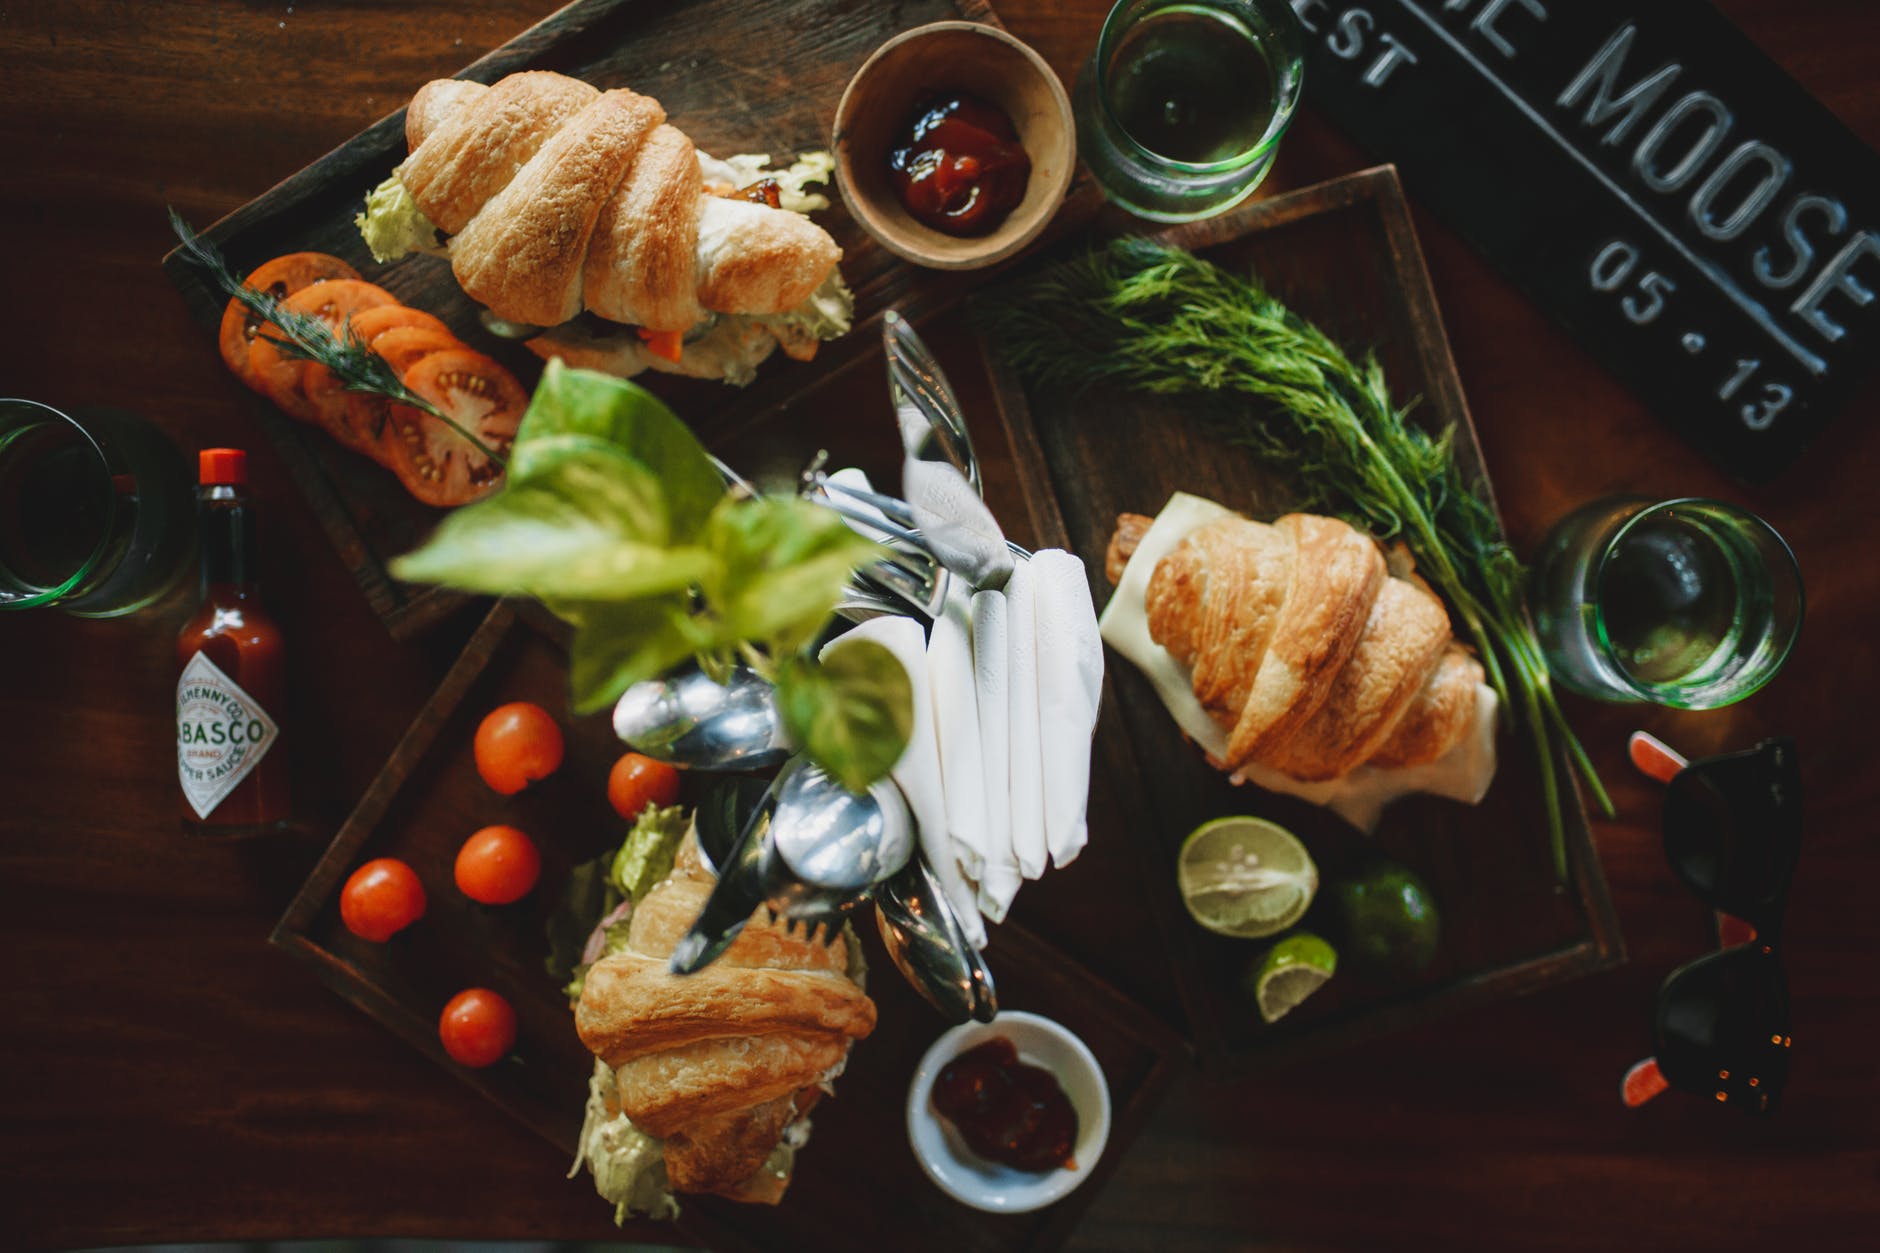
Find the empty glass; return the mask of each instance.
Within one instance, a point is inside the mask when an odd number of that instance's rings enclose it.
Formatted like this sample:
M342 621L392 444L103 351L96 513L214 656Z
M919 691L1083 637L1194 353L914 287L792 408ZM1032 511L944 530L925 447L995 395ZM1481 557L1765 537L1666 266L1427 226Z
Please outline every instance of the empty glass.
M93 407L68 414L31 400L0 399L0 610L53 607L81 617L110 617L130 613L162 597L188 567L195 545L193 489L189 465L176 445L146 420L120 410Z
M1559 521L1542 544L1531 575L1532 607L1551 675L1567 688L1596 699L1653 703L1682 709L1708 709L1730 704L1756 692L1776 674L1789 654L1803 621L1804 597L1800 571L1786 542L1758 516L1720 501L1692 498L1655 502L1641 498L1616 498L1591 503Z

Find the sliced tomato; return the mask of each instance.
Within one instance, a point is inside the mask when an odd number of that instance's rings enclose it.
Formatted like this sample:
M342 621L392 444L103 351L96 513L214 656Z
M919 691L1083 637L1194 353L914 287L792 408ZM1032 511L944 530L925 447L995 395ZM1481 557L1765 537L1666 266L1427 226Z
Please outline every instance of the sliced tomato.
M435 352L450 350L469 351L468 347L447 330L420 326L398 326L380 333L371 343L373 350L386 360L401 378L424 357Z
M400 304L375 307L355 314L350 320L351 331L370 347L385 332L400 327L422 327L449 335L449 329L440 319L425 311Z
M683 331L655 331L643 327L637 329L637 334L651 353L676 364L680 361L683 348Z
M306 363L299 387L313 410L315 419L342 445L377 456L376 446L385 426L387 410L383 404L368 407L363 413L355 401L366 399L365 394L348 390L333 372L319 363ZM410 329L437 343L462 347L439 319L420 310L393 303L364 309L346 318L347 331L375 351L378 340L394 329ZM402 376L405 366L395 364L394 371Z
M529 397L507 368L487 356L466 349L434 352L420 359L403 377L407 387L446 414L499 457L507 457ZM460 505L489 494L501 483L502 468L450 426L417 409L396 404L391 408L391 438L395 459L393 466L409 492L423 503L443 507Z
M281 351L272 336L280 332L264 327L251 344L250 369L258 387L288 413L307 421L315 420L318 414L301 387L309 363ZM336 331L352 314L378 306L396 304L396 298L375 284L357 280L335 279L316 284L290 295L282 302L283 308L315 317Z
M269 292L277 299L282 299L316 283L337 279L359 279L359 273L342 259L318 252L298 252L277 257L260 266L246 278L245 286ZM255 336L265 323L242 302L231 297L220 326L219 339L220 352L229 368L251 386L249 371L250 349Z

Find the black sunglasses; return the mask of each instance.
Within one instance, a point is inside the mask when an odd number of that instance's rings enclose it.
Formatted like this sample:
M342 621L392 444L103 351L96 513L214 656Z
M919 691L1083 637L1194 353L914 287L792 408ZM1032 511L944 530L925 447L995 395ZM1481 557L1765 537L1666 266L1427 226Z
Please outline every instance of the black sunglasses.
M1631 756L1641 770L1667 783L1664 816L1664 850L1676 875L1718 913L1721 948L1675 969L1661 984L1653 1009L1654 1056L1629 1070L1621 1092L1626 1105L1637 1106L1671 1087L1758 1113L1772 1112L1786 1084L1790 1043L1788 986L1778 950L1788 894L1799 853L1801 826L1801 787L1795 743L1787 738L1770 739L1750 750L1688 762L1642 731L1632 737Z

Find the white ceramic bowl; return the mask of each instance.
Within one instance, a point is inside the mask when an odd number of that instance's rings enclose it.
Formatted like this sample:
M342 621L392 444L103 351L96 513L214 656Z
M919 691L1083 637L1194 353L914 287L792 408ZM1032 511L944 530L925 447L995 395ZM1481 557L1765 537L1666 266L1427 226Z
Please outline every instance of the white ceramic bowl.
M1065 1027L1038 1015L1015 1011L1000 1013L991 1024L968 1023L947 1031L927 1050L913 1076L907 1102L908 1133L915 1156L933 1182L954 1199L983 1211L1017 1213L1039 1209L1062 1198L1088 1177L1106 1146L1110 1123L1110 1098L1102 1070L1086 1045ZM1078 1134L1073 1154L1076 1169L1058 1169L1043 1174L1020 1171L979 1157L968 1150L955 1129L934 1111L930 1092L939 1073L955 1057L993 1036L1006 1036L1014 1042L1021 1061L1049 1070L1057 1079L1078 1114Z

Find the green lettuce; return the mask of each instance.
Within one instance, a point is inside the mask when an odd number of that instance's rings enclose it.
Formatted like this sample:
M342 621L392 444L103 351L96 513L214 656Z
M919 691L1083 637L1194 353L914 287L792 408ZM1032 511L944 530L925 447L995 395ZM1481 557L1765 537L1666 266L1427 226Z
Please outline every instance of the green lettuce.
M690 824L688 816L681 806L659 807L650 805L640 813L626 839L613 857L609 873L610 885L636 906L650 889L671 873L678 848Z
M396 171L366 195L364 210L355 217L355 224L375 260L381 263L392 261L410 252L422 252L444 256L447 250L441 239L441 232L422 211Z
M391 563L396 577L483 593L532 595L577 629L570 647L570 680L575 709L584 714L608 706L635 682L656 677L689 657L719 678L741 659L782 684L813 691L870 728L870 734L821 734L806 746L813 760L858 789L880 777L901 753L911 721L911 688L893 657L828 672L807 650L829 621L852 572L882 551L832 512L795 498L728 492L719 471L691 431L651 393L627 381L550 361L517 431L502 491L450 513L423 547ZM869 739L883 727L897 734L889 741Z
M613 1070L597 1057L574 1163L568 1177L573 1178L585 1164L590 1169L598 1194L615 1205L615 1222L622 1223L629 1217L647 1217L662 1221L676 1218L681 1211L667 1179L662 1142L635 1127L607 1098L617 1082Z

